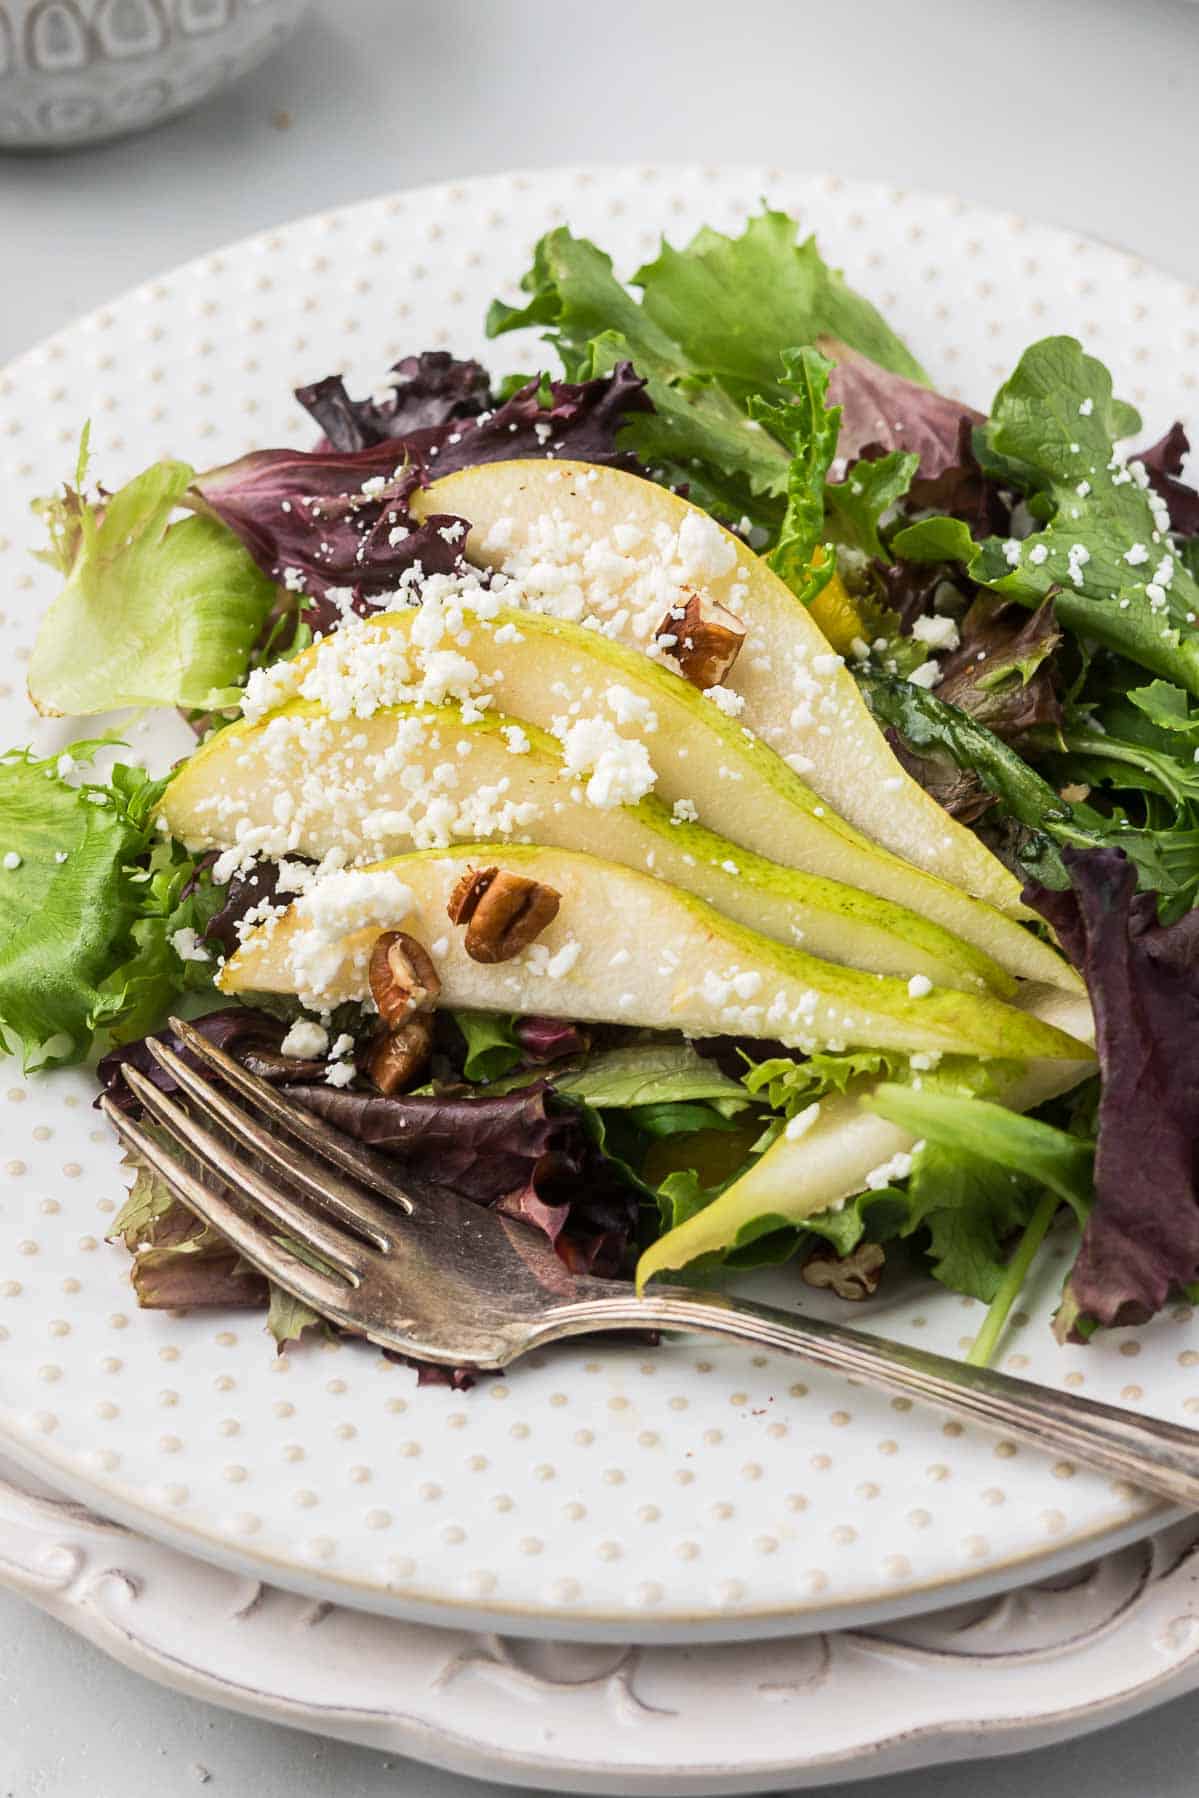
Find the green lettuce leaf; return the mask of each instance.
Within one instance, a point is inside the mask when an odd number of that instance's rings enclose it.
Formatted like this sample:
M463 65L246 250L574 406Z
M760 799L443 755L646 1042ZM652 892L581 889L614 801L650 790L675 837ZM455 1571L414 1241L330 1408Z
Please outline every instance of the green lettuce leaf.
M514 1033L515 1018L512 1014L490 1013L463 1010L453 1012L454 1020L466 1041L466 1055L463 1068L464 1077L470 1082L490 1082L501 1078L511 1072L522 1059L523 1051ZM530 1071L528 1078L530 1082L540 1075Z
M875 309L822 260L813 239L796 243L797 226L787 215L769 210L750 221L737 239L705 229L682 251L667 245L634 278L640 301L616 278L608 255L562 226L541 239L522 285L530 300L519 308L495 301L488 316L488 335L541 326L573 380L604 374L627 359L645 379L656 412L629 418L620 442L673 482L686 481L692 499L730 521L744 517L773 535L779 526L789 486L791 454L770 430L748 415L749 400L785 407L792 399L783 357L826 336L856 348L883 366L921 382L927 377Z
M826 408L825 402L832 365L817 349L807 348L783 352L785 399L775 404L755 395L747 401L750 416L790 449L791 457L787 472L786 508L776 543L767 558L770 565L807 604L811 602L836 571L833 545L823 545L822 559L813 565L824 531L826 477L835 456L841 416L840 407Z
M714 1062L701 1056L687 1044L649 1043L592 1054L578 1069L551 1078L555 1092L562 1097L583 1102L594 1109L624 1109L706 1101L714 1113L726 1118L746 1108L749 1102L742 1084L721 1072ZM709 1120L697 1128L713 1127Z
M782 352L829 337L850 346L888 370L927 385L928 376L874 307L847 285L841 273L823 261L813 237L797 243L797 222L784 212L768 209L748 221L741 236L734 238L704 227L682 251L663 242L656 259L639 270L633 281L643 292L643 307L651 322L683 347L694 364L711 372L735 398L771 393L777 386Z
M1125 697L1159 730L1166 732L1177 741L1180 751L1189 752L1199 741L1199 709L1192 709L1189 695L1180 688L1159 679L1144 687L1130 690Z
M949 1153L970 1155L1050 1189L1072 1207L1081 1224L1087 1220L1093 1199L1094 1143L1046 1122L980 1098L966 1098L927 1088L884 1083L866 1101L870 1109Z
M1135 410L1114 398L1110 373L1071 337L1050 337L1031 346L994 399L990 421L976 436L982 466L1029 495L1029 505L1044 527L1022 541L991 538L976 544L960 521L939 518L920 522L897 534L891 547L898 556L917 561L961 560L975 579L1034 608L1056 587L1055 615L1067 629L1105 645L1194 694L1199 694L1199 639L1193 626L1199 613L1199 582L1171 546L1165 504L1153 493L1142 465L1119 454L1116 443L1140 427Z
M894 451L875 460L858 460L844 481L827 485L824 494L830 524L839 542L881 561L888 560L888 552L880 535L880 520L907 495L919 464L919 457L911 453Z
M1059 890L1070 885L1059 848L1119 847L1135 863L1142 889L1160 892L1174 909L1186 908L1199 885L1199 830L1193 810L1182 809L1173 823L1164 820L1160 827L1142 827L1116 806L1109 815L1079 799L1068 800L1023 758L979 721L920 686L871 671L858 672L859 684L876 720L892 727L915 756L948 759L959 769L974 775L999 800L1003 811L1020 829L1012 850L1024 875ZM1115 735L1071 724L1063 734L1031 732L1028 739L1047 752L1058 746L1071 752L1062 774L1069 780L1097 780L1114 775L1118 785L1152 784L1153 790L1171 794L1180 803L1194 797L1195 771L1146 745L1131 745Z
M750 1066L742 1079L746 1090L788 1119L828 1093L844 1093L853 1079L866 1076L893 1075L906 1065L906 1058L891 1052L867 1049L835 1053L819 1052L807 1058L773 1057Z
M92 781L72 786L58 770L85 764L101 745L86 742L60 756L40 760L24 749L0 759L0 854L9 859L0 870L0 1048L22 1054L26 1068L74 1063L86 1054L96 1029L129 1022L133 1036L155 1022L177 992L211 981L212 964L183 960L172 938L179 929L201 931L214 903L210 884L203 881L187 896L184 890L194 874L193 863L155 831L152 812L165 783L118 763L106 784Z
M29 667L29 691L35 705L46 714L85 715L133 705L175 705L206 710L236 703L237 688L272 605L276 591L232 533L215 518L197 515L169 524L194 474L184 463L164 462L151 466L116 493L93 505L73 490L42 507L52 539L47 558L62 570L67 582L44 616Z

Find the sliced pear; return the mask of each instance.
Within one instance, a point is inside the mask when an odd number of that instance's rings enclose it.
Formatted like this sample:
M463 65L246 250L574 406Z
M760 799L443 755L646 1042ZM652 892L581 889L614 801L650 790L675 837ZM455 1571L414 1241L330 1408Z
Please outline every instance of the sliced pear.
M159 805L170 831L194 852L228 848L250 836L267 854L322 857L337 847L358 863L470 837L527 841L583 851L646 870L703 899L730 918L809 953L873 972L928 976L937 985L1011 995L1017 985L992 959L911 910L849 886L771 862L672 812L651 793L637 803L601 808L587 802L579 782L565 771L560 743L533 725L489 712L467 723L458 707L407 705L386 708L363 720L333 718L325 707L299 699L254 724L242 722L220 732L183 763Z
M641 1256L636 1274L639 1288L655 1275L679 1269L702 1256L732 1249L751 1225L757 1234L767 1218L771 1228L794 1226L817 1214L837 1207L866 1188L872 1171L886 1166L898 1154L910 1152L915 1144L910 1134L866 1108L863 1102L877 1082L861 1081L844 1093L820 1101L818 1115L808 1128L792 1138L782 1135L761 1158L711 1204L652 1244ZM1000 1102L1017 1111L1026 1111L1071 1088L1095 1070L1090 1056L1073 1060L1032 1060L999 1094ZM1029 1012L1045 1025L1069 1032L1077 1048L1091 1041L1094 1028L1086 1000L1043 988L1027 1000Z
M1026 918L1017 881L968 829L952 820L898 764L849 674L808 610L763 560L694 505L651 481L618 470L551 460L515 460L467 468L413 494L415 513L452 513L471 522L466 549L471 562L511 574L524 590L528 604L574 620L596 619L605 631L642 650L681 591L696 590L740 616L748 634L726 684L746 701L742 721L781 755L802 755L812 787L848 821L894 853L1012 915Z
M395 857L375 868L328 875L274 919L254 929L218 977L225 992L290 992L317 1009L367 997L369 956L381 929L403 927L431 949L442 983L440 1003L451 1008L523 1012L678 1030L694 1038L730 1033L778 1039L804 1050L865 1044L905 1052L945 1051L1017 1059L1078 1057L1081 1048L1070 1036L992 997L934 988L914 997L904 981L838 966L768 939L724 917L702 901L646 874L580 853L541 846L474 844ZM562 899L557 916L526 951L498 965L482 964L466 955L463 931L447 923L449 898L466 869L491 863L555 889Z
M1011 918L873 844L826 806L787 763L691 684L658 662L582 626L537 613L502 609L487 620L466 612L450 638L456 653L467 659L498 710L547 730L602 716L611 723L613 694L642 712L642 721L621 726L625 736L643 742L656 774L655 793L668 805L693 806L707 827L771 860L853 886L919 913L973 945L1015 975L1079 990L1077 974L1054 949ZM395 654L397 633L411 650L418 611L378 614L353 633L340 632L290 663L290 684L302 695L327 700L330 686L353 688L358 668L370 669Z

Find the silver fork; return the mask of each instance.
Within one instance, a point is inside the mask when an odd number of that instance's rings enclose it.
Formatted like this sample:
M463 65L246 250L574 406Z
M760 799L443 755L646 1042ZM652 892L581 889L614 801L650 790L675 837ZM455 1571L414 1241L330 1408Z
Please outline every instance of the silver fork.
M497 1370L554 1341L595 1331L668 1330L738 1338L913 1399L1072 1459L1199 1511L1199 1433L845 1327L711 1292L655 1285L639 1298L631 1284L573 1275L542 1236L518 1221L441 1193L430 1199L401 1185L388 1165L256 1077L181 1020L171 1027L192 1054L221 1078L218 1086L162 1044L150 1043L156 1059L191 1103L186 1107L130 1066L124 1077L147 1114L169 1139L167 1145L105 1098L102 1105L120 1135L197 1215L233 1243L245 1260L324 1317L370 1341L421 1361Z

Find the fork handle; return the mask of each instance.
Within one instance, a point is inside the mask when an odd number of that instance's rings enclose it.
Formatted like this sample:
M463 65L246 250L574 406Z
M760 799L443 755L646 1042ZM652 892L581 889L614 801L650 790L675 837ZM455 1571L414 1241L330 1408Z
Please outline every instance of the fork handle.
M1148 1490L1192 1511L1199 1511L1199 1431L1121 1409L814 1317L801 1317L753 1302L683 1289L654 1287L640 1300L633 1293L554 1307L538 1342L589 1331L612 1329L660 1329L738 1338L787 1354L869 1385L914 1399Z

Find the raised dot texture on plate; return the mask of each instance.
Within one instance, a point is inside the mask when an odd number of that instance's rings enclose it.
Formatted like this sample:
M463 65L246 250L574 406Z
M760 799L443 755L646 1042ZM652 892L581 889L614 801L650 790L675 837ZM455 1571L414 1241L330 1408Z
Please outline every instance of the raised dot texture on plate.
M1055 1478L1051 1462L972 1429L946 1436L940 1418L785 1361L677 1338L660 1346L579 1342L461 1395L428 1385L368 1349L296 1347L280 1358L255 1313L184 1318L135 1310L123 1253L103 1241L125 1182L114 1145L95 1141L90 1078L77 1069L26 1084L8 1070L3 1157L22 1171L0 1171L1 1443L52 1481L103 1508L328 1597L565 1638L624 1617L636 1638L767 1633L925 1607L1039 1567L1087 1559L1146 1512L1142 1500L1083 1472ZM310 442L290 388L341 368L353 393L372 392L390 362L447 332L455 350L484 357L498 374L530 366L537 339L485 342L481 320L493 294L511 294L537 235L566 217L631 272L661 229L682 242L705 221L730 229L764 196L792 212L871 298L893 289L892 321L941 383L982 406L1031 337L1083 329L1155 436L1179 413L1180 379L1196 362L1199 297L1114 251L933 196L749 170L567 171L426 189L285 227L164 276L33 351L0 377L0 591L30 586L0 617L0 660L15 669L55 579L26 553L39 533L28 506L69 474L87 395L95 474L111 487L165 452L213 464L270 441ZM1059 1382L1081 1372L1088 1395L1115 1403L1135 1379L1138 1409L1180 1418L1196 1391L1192 1322L1167 1317L1139 1335L1135 1366L1112 1338L1059 1351L1047 1326L1061 1269L1047 1262L1047 1277L1020 1302L1030 1321L1017 1334L1029 1376ZM930 1281L855 1309L854 1322L952 1354L971 1319ZM19 677L0 698L0 747L27 740L31 728ZM161 767L188 745L186 728L160 719L138 745ZM775 1302L818 1302L786 1267L752 1283ZM40 750L65 747L75 727L45 722L33 728Z

